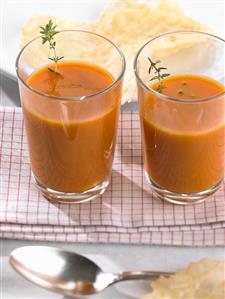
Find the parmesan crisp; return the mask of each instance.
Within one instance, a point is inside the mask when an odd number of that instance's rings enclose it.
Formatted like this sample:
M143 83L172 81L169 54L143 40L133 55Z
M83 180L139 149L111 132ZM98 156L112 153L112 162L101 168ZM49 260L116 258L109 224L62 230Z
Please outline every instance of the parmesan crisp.
M133 70L133 64L134 58L137 53L138 49L154 36L173 31L182 30L196 30L210 32L211 30L207 26L195 21L189 17L185 16L177 1L161 0L156 5L155 1L143 2L134 0L124 1L120 0L112 3L108 3L96 22L83 22L75 20L63 20L53 16L49 16L37 15L30 18L23 26L22 31L21 45L22 47L31 40L39 35L40 27L47 23L49 19L52 19L53 23L58 25L57 30L73 29L88 30L104 36L108 38L118 45L125 55L127 66L125 77L123 98L122 103L133 101L137 99L135 78ZM186 44L190 45L190 41L178 41L168 44L163 44L161 48L161 55L167 55ZM41 53L39 50L35 56L36 60ZM98 53L92 52L93 57ZM197 42L192 40L192 43Z
M172 276L169 278L161 277L157 280L151 283L151 287L153 288L153 292L142 297L141 299L208 299L225 299L225 260L216 260L204 259L197 262L191 262L187 269L183 269L178 271Z

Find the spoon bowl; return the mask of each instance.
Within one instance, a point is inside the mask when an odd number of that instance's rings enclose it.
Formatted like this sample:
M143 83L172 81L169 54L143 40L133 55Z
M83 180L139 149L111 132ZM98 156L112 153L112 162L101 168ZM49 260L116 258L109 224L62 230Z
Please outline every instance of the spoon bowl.
M52 247L40 246L27 246L16 249L11 253L9 261L11 265L17 272L30 281L43 288L73 297L95 294L100 292L109 286L120 281L138 279L145 279L152 280L157 278L161 275L168 276L173 273L140 271L138 272L121 272L116 274L108 273L104 273L98 265L84 256Z

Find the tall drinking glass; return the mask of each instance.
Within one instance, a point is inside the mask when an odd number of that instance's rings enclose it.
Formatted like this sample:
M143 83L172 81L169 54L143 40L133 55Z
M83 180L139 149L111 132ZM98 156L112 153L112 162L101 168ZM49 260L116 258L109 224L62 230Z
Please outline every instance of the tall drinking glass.
M225 42L220 38L210 34L198 32L173 32L155 38L146 43L138 52L134 62L134 68L137 82L140 118L141 124L145 174L154 191L159 198L178 204L184 204L200 202L219 189L224 177L225 163L225 106L224 77L225 67L224 50ZM156 85L157 81L150 81L148 56L159 67L164 67L168 70L160 70L170 75L164 78L164 89L157 91ZM171 95L172 88L176 88L177 96ZM186 94L189 87L189 95Z
M122 82L125 69L125 59L120 50L109 40L99 35L89 32L72 30L60 32L54 36L56 43L57 56L64 58L58 63L57 70L58 74L52 74L51 70L46 71L46 67L49 63L49 49L47 43L43 45L41 37L35 39L24 47L17 58L16 67L19 83L20 95L23 111L28 142L31 166L32 172L37 186L45 197L52 201L64 203L74 203L93 199L105 191L109 183L114 153L122 87ZM69 86L67 90L68 94L61 94L65 84Z

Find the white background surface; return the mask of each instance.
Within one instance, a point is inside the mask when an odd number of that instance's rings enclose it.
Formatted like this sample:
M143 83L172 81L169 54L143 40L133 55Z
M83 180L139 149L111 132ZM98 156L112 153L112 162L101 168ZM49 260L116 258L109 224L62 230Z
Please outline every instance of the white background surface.
M174 271L179 268L184 267L191 261L200 259L205 257L218 258L224 258L224 248L220 247L211 247L207 248L201 247L177 247L132 245L88 244L73 244L40 242L39 245L46 245L55 246L80 253L85 255L97 262L100 267L106 272L113 272L125 270L155 270ZM14 62L19 49L19 37L21 25L33 14L38 14L43 13L58 16L62 18L74 18L82 20L91 20L95 19L107 1L59 1L55 0L45 1L41 0L37 1L27 0L0 0L0 20L1 24L0 39L0 67L12 77L14 74ZM1 240L1 299L47 299L45 298L67 299L61 295L57 295L41 289L28 282L16 274L11 268L8 263L8 257L11 251L18 247L28 245L37 245L38 242L9 240ZM210 0L212 1L204 0L197 1L188 0L180 2L187 14L202 22L206 23L212 27L218 35L224 37L224 1ZM129 298L138 298L138 295L148 289L146 284L142 284L136 283L122 284L117 287L113 287L100 295L88 298L122 299ZM1 105L19 105L18 89L16 83L10 80L4 75L2 75L0 85L0 99Z
M68 299L61 295L57 295L41 289L33 285L17 275L8 264L8 256L12 250L20 246L33 245L45 245L58 247L85 255L94 261L106 272L114 272L126 270L148 270L171 271L175 271L180 268L184 267L191 261L198 260L205 257L214 258L224 258L224 249L221 247L195 248L155 246L129 245L74 244L55 243L22 241L9 240L2 243L2 299L54 299ZM121 283L113 287L98 295L87 297L90 299L128 299L137 298L142 294L148 292L148 284L139 283L137 282ZM184 298L191 299L193 298Z

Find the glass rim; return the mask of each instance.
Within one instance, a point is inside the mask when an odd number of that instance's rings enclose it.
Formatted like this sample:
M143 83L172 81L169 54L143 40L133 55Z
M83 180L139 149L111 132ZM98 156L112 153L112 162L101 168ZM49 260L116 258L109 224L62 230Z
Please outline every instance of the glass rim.
M19 65L20 59L24 51L34 42L39 39L41 39L41 35L35 38L30 41L22 48L17 56L15 64L16 72L18 78L28 89L37 94L46 97L50 99L65 101L78 101L90 99L105 93L114 88L122 79L124 75L126 67L126 61L123 53L117 45L109 39L99 34L92 32L84 30L62 30L58 32L61 33L66 33L68 32L73 33L71 32L90 34L94 36L102 38L104 40L112 45L118 53L122 63L121 70L119 74L113 83L112 83L105 88L95 93L90 94L77 97L62 97L50 95L43 92L41 92L28 85L24 79L22 79L19 73Z
M178 31L173 31L158 35L154 37L145 43L138 51L134 59L133 66L134 71L136 79L141 85L144 89L158 97L162 98L163 99L176 102L187 103L196 103L209 101L225 95L225 91L209 97L200 98L198 99L194 99L194 100L189 98L187 99L181 99L165 95L147 86L140 77L137 70L137 64L139 56L144 48L149 44L154 41L169 35L176 34L197 34L207 36L215 39L225 44L225 40L222 38L213 34L201 31L180 30Z

